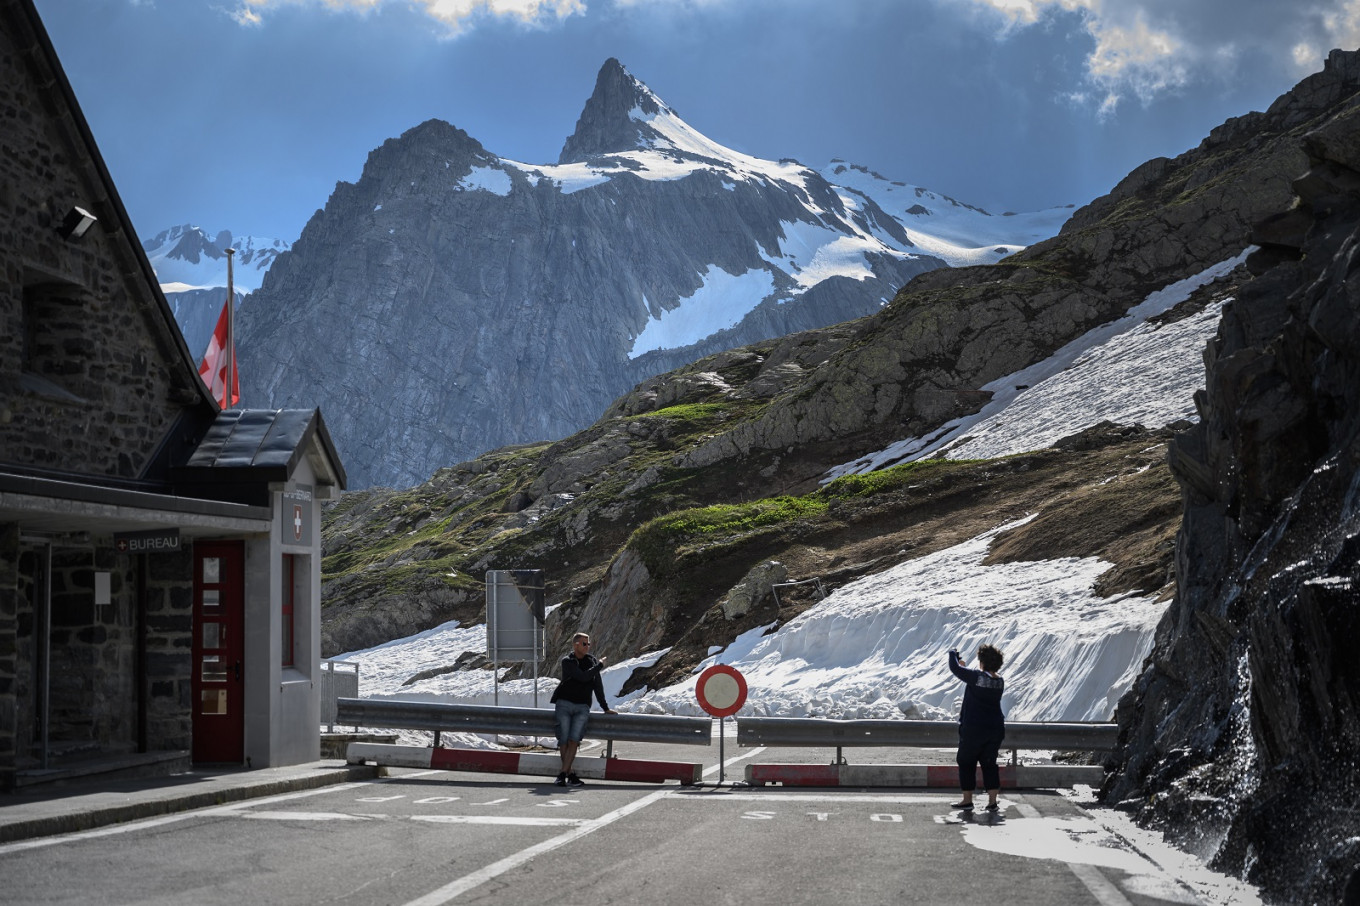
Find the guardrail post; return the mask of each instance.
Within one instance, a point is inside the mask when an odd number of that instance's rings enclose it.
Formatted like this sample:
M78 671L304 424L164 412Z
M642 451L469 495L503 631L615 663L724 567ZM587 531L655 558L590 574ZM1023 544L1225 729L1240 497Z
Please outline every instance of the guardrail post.
M331 691L335 689L334 668L334 661L326 661L326 667L328 676L323 679L323 687L327 689L330 694L335 694ZM327 728L327 733L333 733L335 725L332 714L332 719ZM290 563L294 561L286 561L286 563Z

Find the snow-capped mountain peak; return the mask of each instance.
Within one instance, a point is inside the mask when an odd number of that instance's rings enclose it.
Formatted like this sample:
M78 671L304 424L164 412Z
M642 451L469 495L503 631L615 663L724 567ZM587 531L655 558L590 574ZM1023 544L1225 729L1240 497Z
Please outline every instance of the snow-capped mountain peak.
M834 160L819 173L839 190L847 207L857 208L862 205L861 199L875 204L895 222L866 224L873 233L894 247L903 248L892 240L896 225L904 232L911 250L941 258L954 267L991 263L1020 249L1056 235L1073 210L1072 205L1054 207L1034 212L995 214L928 189L889 179L866 167L841 160Z
M259 288L264 275L278 255L290 248L291 243L285 240L250 236L234 236L231 231L225 230L212 234L197 225L185 224L164 230L142 243L164 292L180 292L211 287L225 287L227 283L227 248L234 248L233 280L236 291L247 293Z
M581 162L598 155L629 151L655 146L655 141L662 136L648 122L649 118L673 115L667 106L644 84L629 73L617 59L609 58L599 72L594 90L584 107L573 134L566 140L558 161L563 164Z
M601 67L593 94L584 107L574 133L565 141L558 165L580 164L590 161L597 167L609 168L610 162L598 158L628 159L630 169L641 163L660 178L675 178L675 174L666 172L670 165L680 165L685 173L692 172L696 163L712 165L740 176L801 179L802 166L795 161L786 160L777 163L749 156L720 144L691 126L646 85L628 72L618 60L611 58Z

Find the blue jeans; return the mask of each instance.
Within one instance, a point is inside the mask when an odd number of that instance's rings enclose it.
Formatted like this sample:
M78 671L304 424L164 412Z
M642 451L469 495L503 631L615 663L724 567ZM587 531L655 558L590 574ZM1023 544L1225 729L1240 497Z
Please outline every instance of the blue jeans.
M590 703L582 704L563 700L555 702L555 717L557 725L557 736L559 747L568 742L580 742L583 738L590 712Z

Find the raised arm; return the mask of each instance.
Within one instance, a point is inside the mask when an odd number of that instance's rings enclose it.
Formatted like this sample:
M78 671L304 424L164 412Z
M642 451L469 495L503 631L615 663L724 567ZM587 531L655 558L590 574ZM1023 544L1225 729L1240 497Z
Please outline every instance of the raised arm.
M950 671L958 678L967 683L973 682L978 672L963 666L959 653L956 649L951 649L948 653L948 663Z

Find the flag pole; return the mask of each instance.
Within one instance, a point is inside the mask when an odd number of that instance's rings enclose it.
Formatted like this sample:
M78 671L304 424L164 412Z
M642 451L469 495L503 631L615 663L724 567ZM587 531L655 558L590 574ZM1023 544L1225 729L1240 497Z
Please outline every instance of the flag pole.
M234 248L226 248L228 270L227 275L227 325L226 346L224 353L226 357L226 365L224 395L222 409L231 409L234 372L234 298L233 265Z

